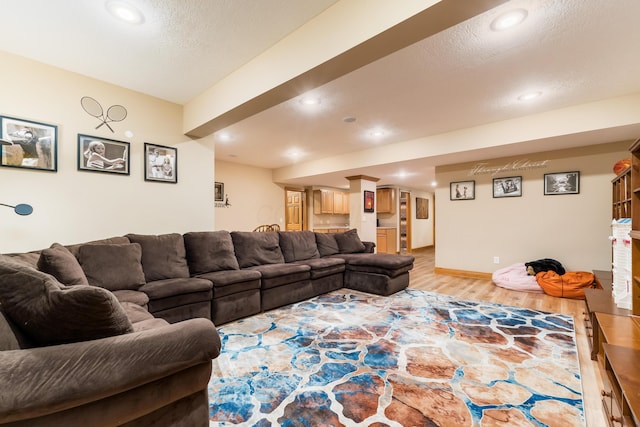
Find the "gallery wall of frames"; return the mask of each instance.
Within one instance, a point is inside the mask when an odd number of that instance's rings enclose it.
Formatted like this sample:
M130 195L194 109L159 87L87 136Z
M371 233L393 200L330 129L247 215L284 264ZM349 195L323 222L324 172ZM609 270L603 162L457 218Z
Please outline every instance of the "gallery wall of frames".
M0 116L0 166L51 172L58 172L58 150L60 142L58 136L58 126L42 121L36 121L10 116ZM129 142L92 135L78 133L77 138L77 171L120 175L130 175L131 171ZM140 169L145 181L176 184L178 180L178 148L144 142L144 163ZM127 117L127 110L122 105L111 105L105 112L97 101L89 97L82 97L80 104L87 114L98 119L96 130L105 125L114 134L113 128Z

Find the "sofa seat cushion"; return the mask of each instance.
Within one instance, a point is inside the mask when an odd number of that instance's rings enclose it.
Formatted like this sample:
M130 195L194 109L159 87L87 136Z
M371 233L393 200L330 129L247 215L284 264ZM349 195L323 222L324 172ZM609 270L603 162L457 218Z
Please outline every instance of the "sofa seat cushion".
M285 262L291 262L310 259L319 258L320 256L316 242L315 234L313 231L305 230L303 231L283 231L278 233L281 250L284 257Z
M152 314L142 307L134 303L130 302L122 302L121 304L130 322L134 325L138 322L155 318Z
M311 259L296 262L293 264L307 265L311 268L310 273L310 278L313 280L335 274L339 274L345 272L345 262L343 259L335 257Z
M192 278L185 278L167 279L150 282L142 286L139 290L143 292L148 296L150 301L174 296L184 294L203 292L210 292L213 284L208 280L194 277Z
M145 283L145 278L141 263L142 250L140 245L136 243L129 243L125 244L91 244L83 245L79 248L77 257L90 285L102 287L111 291L128 289L136 290Z
M69 286L76 285L88 285L89 283L85 274L80 264L75 256L65 247L55 242L50 248L42 250L37 265L39 270L52 275L61 283Z
M407 272L413 268L414 257L406 255L386 254L376 254L361 253L357 254L344 254L334 255L331 257L338 257L344 259L346 263L346 270L359 272L380 274L391 277L395 277Z
M177 233L154 235L128 234L126 236L131 242L140 244L142 251L142 255L141 262L146 282L172 278L186 278L190 276L189 269L186 258L186 252L183 237Z
M220 271L207 273L196 276L205 279L206 279L212 282L214 288L223 287L246 282L253 282L260 279L261 275L259 271L249 270L227 270L225 271Z
M149 301L149 297L145 293L140 291L126 290L120 290L116 291L112 291L112 292L120 303L133 303L141 307L146 307Z
M240 268L234 251L233 241L229 232L224 230L219 231L201 232L190 232L183 235L186 251L188 263L191 275L197 275L210 272L225 270L237 270Z
M280 246L278 232L243 232L233 231L231 235L233 242L235 252L240 268L244 268L269 264L279 264L285 262Z
M267 289L284 285L300 281L309 280L311 267L307 265L295 264L290 263L288 264L283 263L281 264L269 264L251 267L247 270L257 271L261 273L261 289Z
M132 324L128 319L124 310L112 293L104 289L90 286L63 286L53 276L11 261L4 257L0 257L0 305L5 315L37 346L44 346L91 340L133 332Z

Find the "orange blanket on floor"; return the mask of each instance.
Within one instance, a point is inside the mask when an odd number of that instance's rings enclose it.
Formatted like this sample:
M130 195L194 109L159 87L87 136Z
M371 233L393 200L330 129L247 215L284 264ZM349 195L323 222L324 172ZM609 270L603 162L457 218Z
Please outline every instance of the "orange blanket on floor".
M598 286L593 273L578 271L567 272L561 275L551 270L544 272L540 272L536 274L536 280L545 293L552 296L559 297L577 299L584 299L584 288L594 288Z

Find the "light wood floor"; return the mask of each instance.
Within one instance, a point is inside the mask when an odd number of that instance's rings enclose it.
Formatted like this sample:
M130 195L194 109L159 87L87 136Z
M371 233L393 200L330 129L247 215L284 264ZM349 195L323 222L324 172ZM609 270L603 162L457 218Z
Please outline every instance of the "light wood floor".
M588 427L598 427L606 425L602 409L600 393L602 382L596 361L590 360L590 351L583 320L586 309L584 301L553 297L542 294L513 291L498 287L489 280L462 278L434 273L434 248L419 249L411 254L416 257L414 267L410 274L410 288L455 296L461 299L479 300L564 314L573 316L574 320L581 372L585 418Z

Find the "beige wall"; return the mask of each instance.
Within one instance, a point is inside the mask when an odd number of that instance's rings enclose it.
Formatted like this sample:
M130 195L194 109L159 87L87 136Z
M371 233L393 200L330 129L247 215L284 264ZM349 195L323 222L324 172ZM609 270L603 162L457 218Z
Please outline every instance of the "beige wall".
M433 193L415 190L410 190L411 198L412 217L411 222L412 226L411 243L412 249L421 248L434 245L434 204ZM416 219L416 212L417 208L416 203L416 197L424 198L428 200L428 219Z
M611 268L611 247L608 237L611 231L611 181L614 177L612 169L615 162L629 156L628 149L632 142L627 141L576 149L542 153L526 156L532 162L547 160L545 168L506 171L493 176L489 174L475 175L469 174L477 162L436 168L438 187L436 193L436 267L477 272L491 272L518 262L525 262L543 258L552 258L561 262L567 270L582 271ZM565 171L580 171L580 193L575 195L543 195L543 174ZM523 176L522 197L492 198L492 178ZM475 200L451 201L449 195L449 182L475 180ZM487 160L488 166L500 166L525 159L525 156ZM499 256L500 264L493 264L493 256Z
M58 125L58 173L4 167L0 167L0 202L9 204L26 203L33 205L35 211L31 216L20 217L7 208L0 209L0 253L40 249L56 242L67 244L129 233L163 233L213 229L214 221L213 200L214 152L213 143L206 140L193 141L182 134L182 107L178 105L19 57L0 52L0 115ZM130 176L77 171L77 133L130 142ZM178 184L172 184L143 181L143 142L178 147ZM105 107L119 103L127 108L128 114L124 121L112 124L115 134L103 126L96 131L97 119L88 115L80 106L82 96L92 96ZM134 136L128 139L123 133L129 129Z
M284 230L285 198L284 188L272 182L272 170L221 161L215 161L215 181L223 183L225 192L228 196L230 206L216 204L216 215L215 226L216 230L241 231L252 231L257 225L278 223ZM209 197L213 198L212 191Z

